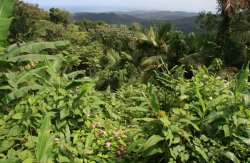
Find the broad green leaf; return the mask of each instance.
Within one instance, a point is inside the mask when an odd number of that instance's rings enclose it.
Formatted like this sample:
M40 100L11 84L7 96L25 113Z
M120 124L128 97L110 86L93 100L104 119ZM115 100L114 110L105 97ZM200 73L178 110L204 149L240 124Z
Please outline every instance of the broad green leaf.
M66 109L62 109L60 112L60 120L64 119L64 118L69 116L70 112L69 109L65 108Z
M29 71L22 71L21 73L13 72L5 73L6 78L7 76L8 82L12 87L18 88L18 85L22 83L29 83L30 79L36 75L41 71L45 70L47 68L43 66L44 67L40 67Z
M237 73L236 79L237 79L236 81L235 92L238 93L236 92L240 93L244 92L247 85L249 74L249 63L248 61L246 65L245 63L238 74Z
M127 107L126 110L128 110L132 112L148 112L148 109L147 109L143 107L135 106L137 107Z
M138 139L128 146L127 149L129 151L137 151L138 150L138 146L144 143L144 139L143 138L139 138L141 139Z
M209 159L205 152L199 147L197 146L195 146L195 150L207 161L205 162L209 162Z
M218 97L207 103L207 108L210 109L212 107L218 106L216 105L223 103L221 102L227 101L230 96L226 95L222 95Z
M161 120L160 121L167 127L168 127L172 124L171 123L168 119L167 117L163 117L159 119Z
M222 154L231 160L235 163L240 163L240 162L236 156L234 155L235 154L229 151L226 151L222 153Z
M56 125L58 129L60 129L66 125L67 124L67 120L66 119L60 120L59 119L56 121Z
M14 44L10 46L6 49L7 53L6 56L7 58L11 58L19 56L21 53L32 54L40 54L41 51L47 49L59 49L57 48L68 46L70 43L67 41L57 41L55 42L34 42L22 43L18 45L16 44Z
M33 148L37 145L36 144L37 137L30 136L29 138L28 136L28 139L24 145L26 146L24 147L27 147L29 149L35 149Z
M68 162L70 163L71 161L66 157L59 154L58 157L58 162L63 162L61 163Z
M151 147L155 145L159 142L163 140L164 140L164 138L158 135L154 135L150 137L138 151L139 152L145 151Z
M235 134L232 135L238 138L244 142L245 144L250 145L250 138L247 138L239 136Z
M202 107L203 111L203 113L205 113L207 109L205 105L205 103L203 99L201 94L200 93L200 87L199 89L200 85L200 80L198 76L196 76L195 79L196 90L196 94Z
M30 85L22 87L18 89L19 88L13 89L12 88L12 92L8 94L9 101L10 100L12 100L17 99L21 97L24 97L29 91L34 90L40 90L45 87L43 87L37 84L33 84L35 85Z
M246 125L250 125L250 120L243 118L238 118L237 122L238 120L238 125L237 123L238 126L242 124Z
M23 114L21 113L17 113L11 117L14 119L19 120L23 118Z
M14 0L1 0L0 3L0 18L8 18L12 16L12 12L14 3Z
M172 130L169 128L168 130L163 132L166 138L164 139L169 140L169 145L168 143L169 148L173 143L175 135L174 137Z
M84 160L79 158L75 158L74 161L74 163L83 163L84 161ZM99 162L101 161L100 159Z
M18 136L19 134L22 130L18 125L13 126L11 129L10 129L8 133L8 137Z
M17 151L18 157L19 159L24 160L28 158L33 158L34 153L29 150L23 150L21 151Z
M65 136L66 142L70 147L71 145L71 136L70 129L68 125L66 125L65 130Z
M79 75L84 75L86 71L84 70L78 70L80 71L75 71L68 74L67 75L68 78L74 78L78 76Z
M150 100L152 108L154 112L158 112L160 109L160 105L156 94L154 93L153 92L150 96Z
M2 86L1 85L0 90L10 90L13 89L9 86Z
M93 84L94 83L87 83L85 84L80 88L81 94L85 94L86 92L92 88Z
M20 62L29 61L31 62L36 61L43 61L47 59L50 60L55 60L59 58L59 56L55 55L49 55L33 54L27 54L23 55L20 55L16 57L9 58L7 61L10 62L17 62L17 60L20 64Z
M133 120L134 122L138 121L151 122L156 120L153 118L134 118Z
M36 158L38 162L42 162L47 163L49 159L50 155L52 151L53 145L53 138L51 134L50 135L51 127L51 118L50 113L47 113L47 114L42 122L42 125L38 134L38 142L36 148Z
M108 105L107 104L105 108L108 113L109 113L110 117L114 118L116 120L121 119L121 116L120 116L113 111L111 106Z
M24 160L23 163L33 163L33 158L28 158Z
M171 143L176 144L178 144L180 141L181 140L179 136L175 136L173 142Z
M215 121L220 118L223 118L224 116L224 112L222 111L214 111L212 112L208 115L205 117L204 122L207 124L213 123Z
M230 128L228 124L225 124L223 127L225 137L226 137L230 136Z
M180 119L179 122L182 122L192 125L194 129L197 129L195 130L200 131L199 127L194 123L187 119Z
M160 105L158 99L158 98L154 90L153 91L153 87L152 84L148 84L149 99L150 105L153 111L155 112L159 112L160 110Z
M6 139L8 140L3 140L1 144L0 145L0 153L1 153L8 150L10 148L15 144L15 141L14 140Z
M155 148L149 149L146 151L145 152L143 155L145 157L151 156L159 153L163 153L163 150L160 148L159 147Z
M14 4L14 0L0 0L0 31L0 49L5 48L7 44L7 40L9 33L9 29L12 19L10 17L12 16L12 12Z
M87 152L90 148L92 143L95 138L93 134L91 133L89 133L86 139L85 146L85 152Z
M242 141L248 145L250 146L250 138L246 139L248 138L243 138Z
M1 21L0 26L0 47L2 48L6 47L7 43L8 36L9 34L9 30L8 30L10 26L12 19L10 18L1 18L0 16L0 23Z
M250 105L250 95L248 94L243 94L244 102L245 100L245 105L248 106Z

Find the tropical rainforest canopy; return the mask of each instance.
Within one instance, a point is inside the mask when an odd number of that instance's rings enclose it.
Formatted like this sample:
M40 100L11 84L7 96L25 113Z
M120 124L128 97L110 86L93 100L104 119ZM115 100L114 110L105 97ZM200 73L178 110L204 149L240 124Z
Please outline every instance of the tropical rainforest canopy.
M64 10L52 8L48 11L41 9L38 5L30 4L17 0L0 0L0 162L22 162L26 163L69 162L81 163L120 162L250 162L250 85L248 81L249 75L250 43L250 0L218 0L218 15L208 11L200 13L196 21L202 32L185 34L181 31L175 30L170 22L159 26L152 24L148 29L137 23L129 25L111 25L104 22L98 22L83 20L75 22L71 20L72 14Z

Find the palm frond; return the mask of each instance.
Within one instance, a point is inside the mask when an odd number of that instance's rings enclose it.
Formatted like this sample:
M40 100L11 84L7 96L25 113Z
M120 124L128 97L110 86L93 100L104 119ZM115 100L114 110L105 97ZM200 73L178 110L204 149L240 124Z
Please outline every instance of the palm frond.
M143 59L140 65L141 69L141 76L140 74L141 81L145 82L146 81L149 79L154 70L156 70L160 68L164 65L164 60L168 57L161 55L157 55L159 56L154 56L148 57Z
M158 30L158 39L160 40L164 40L164 42L166 38L168 33L170 32L172 28L172 24L171 23L167 23L165 24L160 26Z
M242 9L246 9L248 6L249 1L247 0L226 0L222 1L223 0L219 1L219 5L220 3L222 7L222 10L226 12L228 16L232 16L236 11L237 10Z
M137 32L137 34L136 34L138 39L141 41L147 42L151 44L156 47L158 47L158 44L156 40L157 40L157 35L154 27L151 25L149 31L147 32Z
M233 32L231 37L236 40L240 42L241 42L245 43L250 42L250 22L246 21L242 21L239 23L237 23L237 30L236 30Z
M202 54L201 52L198 52L188 55L185 56L179 60L179 62L187 66L198 67L201 65L205 65L207 62L208 58L203 55Z
M107 60L108 58L109 66L108 64L107 68L111 68L115 66L117 64L118 64L121 59L120 54L119 56L119 52L118 52L113 49L108 49L106 54Z
M156 56L154 56L148 57L143 59L140 65L141 66L143 71L146 71L159 68L161 65L162 60L166 59L166 56L160 55Z

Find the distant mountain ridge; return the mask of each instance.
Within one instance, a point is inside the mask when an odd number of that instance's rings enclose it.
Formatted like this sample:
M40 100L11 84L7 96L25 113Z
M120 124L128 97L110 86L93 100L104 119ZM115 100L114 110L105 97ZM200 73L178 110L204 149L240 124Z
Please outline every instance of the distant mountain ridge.
M138 23L146 27L149 27L152 22L159 25L167 22L171 22L174 26L176 29L181 30L186 33L193 32L197 31L195 20L196 20L198 14L196 13L178 11L174 12L168 11L131 11L125 12L120 11L116 12L109 12L99 13L85 12L75 13L73 16L73 21L89 20L94 21L103 21L109 24L123 24L130 25L134 23Z
M136 17L141 19L152 20L171 20L184 18L189 17L193 17L198 15L198 13L193 12L175 11L155 11L151 10L153 11L136 11L120 12L116 12L114 13L120 14L124 14Z
M129 15L121 14L117 14L112 12L110 13L95 13L84 12L80 13L75 13L73 17L74 22L75 21L79 21L85 19L91 20L94 21L103 21L109 24L131 24L135 22L139 22L140 23L144 21L143 19L137 18Z

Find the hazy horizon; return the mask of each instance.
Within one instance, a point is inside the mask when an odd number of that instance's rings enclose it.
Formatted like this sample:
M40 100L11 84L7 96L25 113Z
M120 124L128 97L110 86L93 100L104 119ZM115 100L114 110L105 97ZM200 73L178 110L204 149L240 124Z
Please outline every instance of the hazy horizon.
M184 0L174 0L176 1L168 0L102 0L101 2L96 0L88 1L90 0L78 0L74 2L71 0L64 0L63 2L60 0L24 0L27 2L37 4L41 7L47 10L52 7L56 7L60 8L65 9L71 12L96 12L119 11L124 11L145 10L149 10L172 11L181 11L194 12L209 11L216 12L216 6L217 8L216 0L188 0L190 1Z

